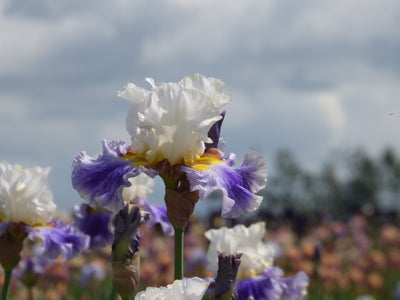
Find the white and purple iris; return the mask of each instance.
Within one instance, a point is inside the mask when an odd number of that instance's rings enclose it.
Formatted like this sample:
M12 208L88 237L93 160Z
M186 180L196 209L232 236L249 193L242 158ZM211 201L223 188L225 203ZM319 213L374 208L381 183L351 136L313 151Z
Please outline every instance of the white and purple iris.
M88 247L89 240L87 236L78 231L72 224L65 224L63 221L55 219L56 206L53 201L53 197L48 185L47 180L51 168L43 168L39 167L29 168L23 168L19 165L13 165L2 162L0 166L2 172L0 178L0 236L7 233L7 229L17 224L23 224L30 240L40 240L42 255L51 258L55 258L61 255L63 260L67 260L75 256Z
M171 176L185 176L189 182L191 191L199 191L200 198L204 199L214 190L223 190L222 216L230 218L234 218L258 208L263 198L254 194L265 187L267 170L265 161L261 155L255 152L246 154L243 164L235 169L235 154L229 154L225 159L223 152L218 147L220 128L224 114L220 109L232 99L229 95L221 91L223 84L219 79L207 78L197 74L191 77L186 77L177 83L167 83L155 84L152 79L147 79L151 86L151 90L147 90L130 83L117 95L134 103L127 117L127 129L131 137L132 144L128 145L124 142L103 142L103 153L93 158L82 152L74 159L72 171L72 185L92 207L100 206L112 211L117 212L124 207L123 191L131 185L130 179L144 173L151 177L159 175L166 181L165 165L168 164Z
M237 299L245 300L252 299L281 300L302 300L306 296L309 279L307 275L303 272L299 272L293 277L283 278L283 272L280 268L273 266L273 261L275 254L274 247L268 243L263 242L263 238L265 234L265 222L259 222L247 227L241 224L231 228L224 227L207 231L205 235L210 242L209 248L207 254L209 265L208 269L216 273L218 265L217 263L218 259L217 253L224 253L232 255L239 253L241 254L241 259L237 274L239 280L237 282Z

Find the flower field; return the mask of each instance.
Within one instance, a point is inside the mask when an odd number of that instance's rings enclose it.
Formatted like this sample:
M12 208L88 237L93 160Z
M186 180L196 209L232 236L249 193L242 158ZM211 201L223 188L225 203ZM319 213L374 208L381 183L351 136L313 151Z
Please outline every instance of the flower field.
M305 235L297 235L294 227L284 224L267 231L264 238L280 253L273 264L284 270L286 276L290 276L301 270L307 273L310 278L307 299L365 299L385 300L400 299L400 230L398 225L382 222L377 225L373 218L355 214L347 223L332 220L328 221L324 220L308 229ZM110 260L111 246L94 250L86 250L83 255L66 262L56 261L47 263L43 270L43 274L30 290L24 285L17 269L15 273L19 280L13 280L10 289L10 299L110 299L112 289ZM173 281L173 237L166 238L158 227L149 228L143 225L141 229L140 268L140 283L137 289L143 289L147 286L164 286ZM205 231L211 227L229 225L226 220L218 217L206 221L192 216L185 237L185 273L187 277L196 276L205 278L212 275L207 271L206 256L208 242L204 235ZM367 295L374 298L360 298Z

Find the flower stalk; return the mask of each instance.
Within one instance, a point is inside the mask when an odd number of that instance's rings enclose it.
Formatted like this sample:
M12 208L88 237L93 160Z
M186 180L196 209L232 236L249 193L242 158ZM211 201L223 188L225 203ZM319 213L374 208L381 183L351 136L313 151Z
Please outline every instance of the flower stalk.
M6 270L5 273L4 282L1 296L1 300L6 300L7 298L9 286L11 279L12 270Z
M0 262L4 270L5 274L3 287L1 296L1 300L6 300L7 298L9 286L11 280L11 276L12 272L15 267L19 262L21 258L21 253L23 246L23 241L27 234L25 230L25 225L21 222L17 223L14 223L6 229L6 231L0 238L0 243L3 247L0 247Z
M184 244L183 246L184 234L184 229L177 228L175 231L174 242L175 246L174 255L174 280L179 280L183 279L184 269L184 261L183 252Z
M183 279L184 273L184 259L183 255L184 241L184 231L193 212L196 204L199 199L199 195L197 191L193 192L190 191L190 184L185 175L180 172L174 172L175 177L180 178L177 180L172 177L163 177L166 186L165 195L165 201L167 209L167 216L174 229L175 234L174 237L174 279L179 280Z

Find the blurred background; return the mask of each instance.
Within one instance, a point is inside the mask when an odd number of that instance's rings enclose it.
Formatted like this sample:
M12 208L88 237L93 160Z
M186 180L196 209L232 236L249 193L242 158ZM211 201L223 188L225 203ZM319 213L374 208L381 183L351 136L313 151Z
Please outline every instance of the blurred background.
M324 290L331 293L323 299L353 299L363 293L372 294L379 299L391 299L400 280L400 234L399 227L400 201L400 2L396 0L300 1L264 0L167 0L111 1L99 0L77 1L39 0L33 1L1 0L0 8L0 160L20 164L25 167L51 166L50 185L60 212L69 215L74 205L83 202L72 188L70 178L72 159L82 150L93 156L101 152L101 140L130 140L125 128L125 118L132 104L117 97L117 92L130 82L149 89L144 77L152 77L157 82L177 81L196 72L221 79L234 100L226 107L227 113L222 130L227 152L236 152L239 165L244 154L252 149L266 156L269 167L269 182L262 194L265 199L259 211L240 220L221 220L218 216L221 204L218 192L195 208L204 221L194 220L187 237L196 240L207 228L265 220L270 231L269 237L280 245L282 250L280 263L287 274L302 270L321 279L320 284L313 279L311 299L322 299L320 292ZM163 203L162 182L150 198L152 202ZM157 267L144 262L144 281L157 271ZM171 261L153 246L161 262L168 266ZM63 267L80 269L81 263ZM206 247L193 243L193 249ZM171 278L166 279L152 284L163 284ZM338 289L351 296L344 298Z

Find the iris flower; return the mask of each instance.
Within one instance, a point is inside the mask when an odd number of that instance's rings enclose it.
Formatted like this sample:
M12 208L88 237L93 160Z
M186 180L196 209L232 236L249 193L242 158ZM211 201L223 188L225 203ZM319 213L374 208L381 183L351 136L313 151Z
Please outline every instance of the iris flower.
M232 228L222 227L218 229L212 229L205 232L205 236L210 242L210 243L207 253L207 259L209 263L208 269L215 274L217 273L218 261L217 252L223 252L228 254L241 253L241 261L238 273L238 278L252 277L262 272L265 268L269 268L273 265L273 261L275 254L273 248L262 240L265 234L265 222L259 222L247 227L240 224Z
M306 274L300 271L293 277L283 278L283 272L280 268L273 266L273 260L275 255L274 248L262 240L265 234L265 222L260 222L247 227L241 224L229 229L225 227L209 230L204 235L209 239L210 243L207 255L210 264L208 269L215 273L217 268L218 252L234 255L236 253L242 254L238 271L237 294L237 299L241 300L254 299L279 300L301 300L305 297L309 280ZM223 278L223 274L217 274Z
M13 222L15 223L22 222L30 226L40 225L49 222L54 215L56 210L56 206L53 201L53 197L51 192L47 183L50 168L45 168L37 167L25 169L18 165L13 166L7 163L3 162L0 166L2 173L0 177L0 221L6 223Z
M76 255L88 247L88 238L77 230L70 224L65 224L63 221L55 219L56 206L53 201L53 197L47 182L50 168L32 167L34 168L23 168L19 165L13 165L3 162L0 166L2 172L0 178L0 237L7 235L13 235L13 238L17 238L15 235L18 227L19 234L22 239L26 236L32 240L40 240L42 247L42 254L47 257L54 258L61 255L63 260L69 259Z
M254 151L247 154L241 167L235 168L235 154L225 155L218 147L220 129L223 117L222 109L232 98L222 91L223 83L219 80L197 74L191 77L186 77L177 83L172 82L156 84L153 79L146 78L152 89L147 90L130 83L122 90L118 92L118 96L132 102L133 106L127 115L126 126L132 141L129 145L122 141L103 142L103 153L95 157L90 157L83 151L73 160L72 179L73 186L92 207L100 206L116 212L124 207L123 190L131 185L130 179L143 173L151 177L158 175L162 177L166 186L166 191L174 190L192 193L192 207L198 198L204 199L214 190L223 190L222 216L232 218L238 217L243 213L253 211L260 205L262 197L254 194L266 186L266 164L262 156ZM191 208L184 208L191 213ZM180 206L185 205L182 200ZM178 226L182 225L178 219Z

